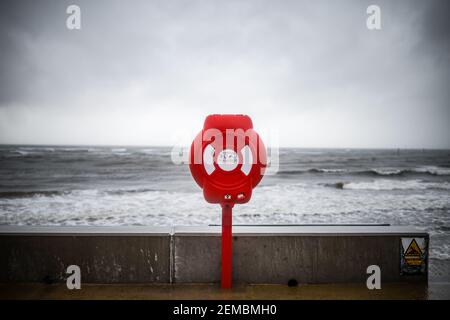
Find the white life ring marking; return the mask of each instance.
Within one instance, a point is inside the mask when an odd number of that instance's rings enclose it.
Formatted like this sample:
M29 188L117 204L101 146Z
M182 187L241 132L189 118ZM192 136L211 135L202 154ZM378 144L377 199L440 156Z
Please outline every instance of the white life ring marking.
M249 146L247 145L241 149L242 159L243 157L243 163L241 167L241 171L246 175L249 175L250 172L252 167L253 161L253 157L252 152Z
M208 175L210 175L214 172L215 168L214 163L214 154L215 150L213 146L210 144L204 149L203 156L203 161L204 167Z

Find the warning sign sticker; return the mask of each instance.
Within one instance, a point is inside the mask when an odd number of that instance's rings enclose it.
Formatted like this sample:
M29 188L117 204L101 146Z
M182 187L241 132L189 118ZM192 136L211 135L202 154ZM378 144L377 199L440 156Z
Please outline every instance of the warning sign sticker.
M401 238L401 274L421 274L426 272L426 264L427 244L425 238Z

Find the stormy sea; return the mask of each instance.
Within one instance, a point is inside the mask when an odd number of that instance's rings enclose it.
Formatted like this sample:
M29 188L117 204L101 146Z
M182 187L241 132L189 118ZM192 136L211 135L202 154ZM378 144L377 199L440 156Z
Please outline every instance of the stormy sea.
M107 226L128 225L193 225L220 224L220 207L205 202L201 191L192 178L186 164L173 164L171 147L30 146L2 145L0 149L0 225L43 225L62 226L85 225ZM254 191L251 201L247 204L236 206L233 212L233 224L361 224L384 223L395 225L412 225L429 232L431 236L430 246L432 259L450 260L450 150L301 149L287 148L279 150L279 166L276 173L265 176L260 184Z

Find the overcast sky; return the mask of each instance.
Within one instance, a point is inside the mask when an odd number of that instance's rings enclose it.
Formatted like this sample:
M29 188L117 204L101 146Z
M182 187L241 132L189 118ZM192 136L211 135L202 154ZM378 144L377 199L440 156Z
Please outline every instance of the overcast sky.
M314 147L387 147L450 148L450 0L420 1L333 1L274 1L225 0L217 1L42 1L2 1L0 8L0 143L51 144L172 145L179 136L188 141L201 127L205 116L211 113L245 113L251 115L256 131L278 132L281 146ZM67 30L66 25L66 8L70 3L81 6L81 30ZM366 28L367 8L370 4L380 5L382 30L371 31Z

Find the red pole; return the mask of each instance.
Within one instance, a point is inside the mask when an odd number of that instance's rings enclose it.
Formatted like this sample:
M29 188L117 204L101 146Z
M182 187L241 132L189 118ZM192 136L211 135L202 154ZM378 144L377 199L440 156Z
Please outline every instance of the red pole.
M222 204L222 250L221 287L226 289L231 288L232 284L232 208L233 204Z

